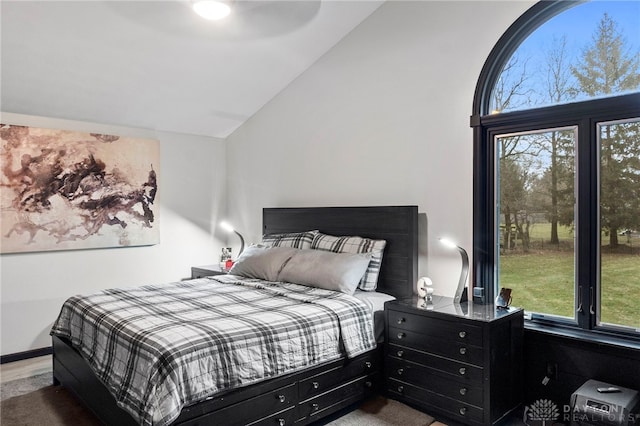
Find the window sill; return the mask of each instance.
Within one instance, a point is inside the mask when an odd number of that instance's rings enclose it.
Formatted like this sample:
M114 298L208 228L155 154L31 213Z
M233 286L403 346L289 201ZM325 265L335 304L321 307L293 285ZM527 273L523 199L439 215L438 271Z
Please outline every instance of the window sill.
M608 333L597 331L588 331L566 326L552 325L530 320L525 320L525 330L527 330L587 343L623 349L630 349L640 351L640 340L632 337L628 337L613 335Z

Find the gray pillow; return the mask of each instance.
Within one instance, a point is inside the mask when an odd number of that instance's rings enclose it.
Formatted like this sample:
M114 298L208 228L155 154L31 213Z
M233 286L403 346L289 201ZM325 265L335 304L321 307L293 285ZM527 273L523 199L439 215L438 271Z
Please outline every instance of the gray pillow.
M352 295L356 289L368 266L371 259L371 253L354 254L350 253L335 253L318 250L302 249L295 252L284 266L279 276L280 281L290 282L330 290L337 291Z
M252 245L245 249L233 265L229 272L230 274L243 276L249 278L254 278L272 281L278 281L278 276L284 264L292 257L294 253L301 250L289 247L268 247L257 245Z
M386 244L386 240L375 240L358 236L334 236L318 232L315 237L311 245L311 249L325 250L337 253L371 253L371 260L366 272L362 278L358 288L365 291L375 291L377 287L378 278L380 271L384 248Z

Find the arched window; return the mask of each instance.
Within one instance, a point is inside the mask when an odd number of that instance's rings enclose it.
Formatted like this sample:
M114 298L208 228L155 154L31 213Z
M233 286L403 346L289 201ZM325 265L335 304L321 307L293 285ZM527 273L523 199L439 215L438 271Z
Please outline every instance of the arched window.
M509 28L494 48L484 66L476 88L471 125L474 129L474 253L473 260L474 302L491 303L500 287L512 288L514 304L523 307L533 322L640 338L640 158L640 2L588 2L544 1L533 6Z

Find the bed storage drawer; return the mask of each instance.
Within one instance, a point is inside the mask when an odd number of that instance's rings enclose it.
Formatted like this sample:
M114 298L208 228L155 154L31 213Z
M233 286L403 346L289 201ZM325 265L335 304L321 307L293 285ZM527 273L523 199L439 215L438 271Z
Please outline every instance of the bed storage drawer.
M296 407L291 407L283 411L276 413L270 416L263 418L252 423L248 424L248 426L281 426L292 425L295 423L297 416L297 412Z
M297 384L293 383L287 386L273 390L262 395L248 399L221 409L209 414L201 416L180 424L191 426L213 424L238 425L254 424L257 421L272 417L272 415L294 407L297 400ZM233 419L232 423L227 419Z
M345 367L337 367L301 381L299 387L299 398L303 400L327 391L339 384L358 377L379 370L379 358L375 356L376 352L373 352L346 362Z
M332 411L345 407L373 392L375 382L377 374L361 377L351 381L329 391L309 399L300 403L299 408L300 417L307 417L307 421L314 421L313 417L318 415L329 409L333 409Z

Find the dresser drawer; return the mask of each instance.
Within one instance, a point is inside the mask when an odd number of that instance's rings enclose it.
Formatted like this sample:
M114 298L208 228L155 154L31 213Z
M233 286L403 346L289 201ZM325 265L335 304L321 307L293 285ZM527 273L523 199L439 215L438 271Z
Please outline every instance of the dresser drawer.
M389 355L388 360L392 357L401 359L420 364L437 371L446 376L453 378L457 378L461 381L466 381L481 382L483 378L483 367L476 365L461 362L436 355L392 344L389 344Z
M394 310L388 310L388 325L398 329L416 332L426 335L436 337L441 339L445 339L449 342L453 341L482 347L482 329L464 321L451 321L423 316Z
M428 353L435 354L463 362L475 365L483 365L483 348L464 343L447 340L400 328L389 327L389 343L417 349L421 350Z
M379 369L379 360L375 353L366 355L347 362L349 363L343 368L336 368L322 373L308 379L302 380L299 384L299 398L303 400L324 392L334 387L340 383L346 382L359 376L367 375Z
M471 404L452 399L407 383L393 379L389 379L387 390L390 396L397 399L425 407L427 411L431 410L443 413L455 420L468 424L482 424L484 411L483 409Z
M348 401L360 399L364 396L373 392L374 386L378 376L377 373L356 379L334 389L302 402L299 405L299 411L300 417L312 417L338 404L344 403L344 406L348 405Z
M483 401L482 378L481 374L476 380L453 378L447 376L438 371L425 366L397 358L389 357L386 365L387 377L415 385L430 391L467 403L478 406L482 406Z

